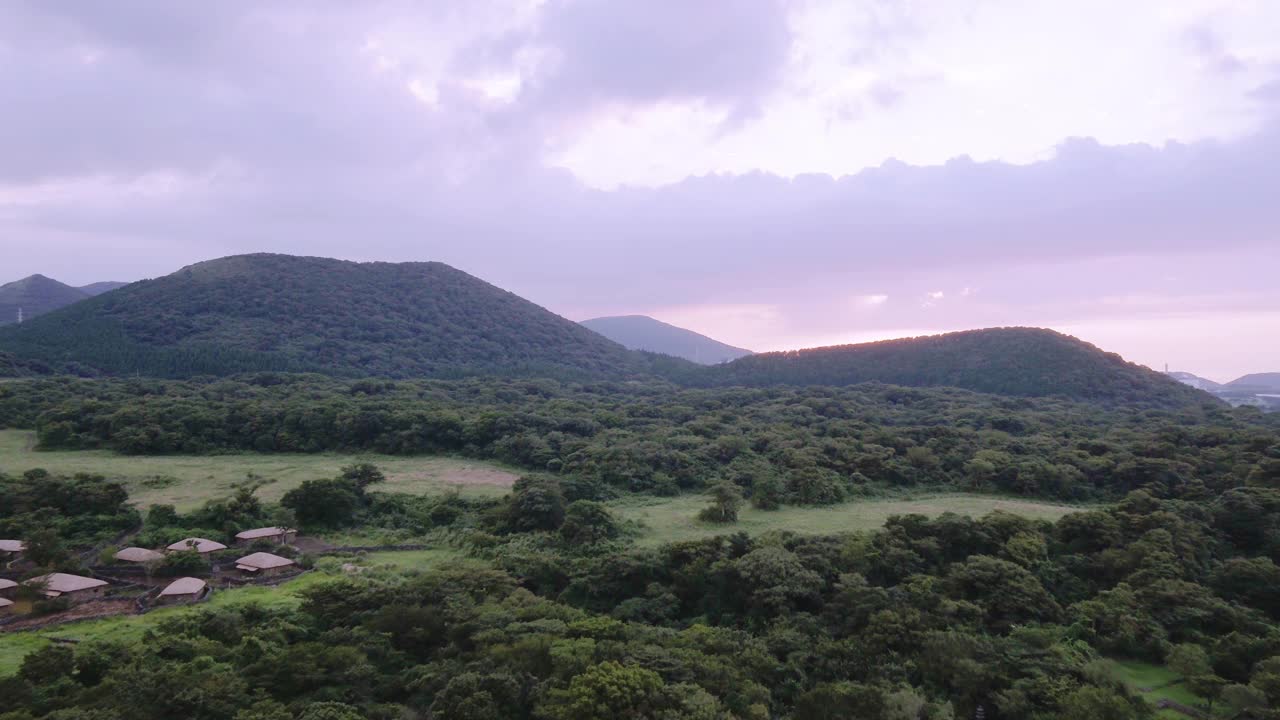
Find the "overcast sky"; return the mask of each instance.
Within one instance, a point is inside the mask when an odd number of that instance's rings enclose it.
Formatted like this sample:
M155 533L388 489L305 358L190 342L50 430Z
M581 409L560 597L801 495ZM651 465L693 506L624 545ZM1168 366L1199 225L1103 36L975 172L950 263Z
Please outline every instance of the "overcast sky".
M160 276L192 262L243 252L268 251L369 260L442 260L577 320L604 314L647 313L754 350L782 349L998 325L1037 325L1064 330L1147 365L1192 371L1217 380L1280 368L1280 6L1276 0L681 0L233 1L221 2L0 0L0 282L39 272L74 284Z

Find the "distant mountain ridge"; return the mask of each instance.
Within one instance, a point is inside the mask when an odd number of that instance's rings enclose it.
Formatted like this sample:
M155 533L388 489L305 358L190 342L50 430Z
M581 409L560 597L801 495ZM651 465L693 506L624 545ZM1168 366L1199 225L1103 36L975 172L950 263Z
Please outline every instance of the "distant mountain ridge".
M18 323L20 311L24 321L90 297L85 292L42 275L37 274L0 286L0 325Z
M271 370L396 377L453 377L487 373L555 376L620 377L647 370L654 361L517 296L441 263L359 263L321 258L258 254L228 257L196 264L157 279L138 282L57 310L22 325L0 328L0 348L17 358L42 362L53 370L180 377Z
M19 280L0 286L0 325L18 323L20 309L23 321L30 320L49 312L123 286L128 283L116 282L99 282L80 287L74 287L40 274L35 274Z
M666 380L688 386L847 385L870 382L911 387L947 386L1009 396L1056 396L1080 401L1162 407L1216 403L1212 396L1071 337L1037 328L996 328L855 345L749 355L719 365L701 366L677 357L630 350L590 329L442 263L359 263L312 257L259 254L234 256L192 265L164 277L134 283L0 330L0 376L63 373L167 377L222 376L259 371L316 372L343 377L446 378L485 375L556 378L579 381Z
M1178 381L1195 388L1212 392L1224 386L1220 383L1206 379L1187 372L1177 371L1170 371L1165 373L1170 377Z
M693 331L666 323L644 315L601 317L582 321L582 325L632 350L641 350L669 355L705 365L712 365L730 361L744 356L751 355L752 351L732 346Z
M909 386L949 386L989 393L1019 396L1060 396L1080 400L1110 403L1140 403L1168 406L1214 402L1214 397L1071 336L1040 328L1013 327L975 330L851 345L755 354L703 372L700 382L713 385L844 385L872 382Z
M106 292L123 287L130 284L126 282L110 281L102 281L93 283L77 288L90 297L99 295Z
M1280 392L1280 372L1271 372L1267 373L1256 373L1245 375L1226 384L1226 388L1237 389L1248 389L1260 391Z

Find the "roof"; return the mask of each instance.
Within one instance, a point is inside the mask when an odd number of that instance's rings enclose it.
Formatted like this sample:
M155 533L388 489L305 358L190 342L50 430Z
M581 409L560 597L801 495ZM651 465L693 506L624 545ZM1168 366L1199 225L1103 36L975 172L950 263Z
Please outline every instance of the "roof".
M0 552L21 552L25 550L25 545L21 540L0 539Z
M293 560L264 552L257 552L239 559L236 563L237 568L246 569L271 569L295 564Z
M121 550L115 553L114 557L119 560L130 562L148 562L162 559L163 555L155 551L138 547L129 547Z
M0 598L0 608L11 606L15 603L11 600L9 600L4 598Z
M60 594L82 590L107 585L107 581L64 573L54 573L27 580L25 584L37 585L42 583L47 591Z
M277 536L291 531L280 527L265 527L242 531L236 535L236 539L246 540L264 538Z
M17 582L4 578L0 578L0 590L4 590L12 588L17 586L19 584Z
M199 594L206 586L206 582L202 579L190 577L184 577L176 580L163 589L160 593L160 596L169 596Z
M200 554L227 549L226 545L215 541L203 538L190 537L171 544L167 548L168 550L179 551L183 551L193 549Z

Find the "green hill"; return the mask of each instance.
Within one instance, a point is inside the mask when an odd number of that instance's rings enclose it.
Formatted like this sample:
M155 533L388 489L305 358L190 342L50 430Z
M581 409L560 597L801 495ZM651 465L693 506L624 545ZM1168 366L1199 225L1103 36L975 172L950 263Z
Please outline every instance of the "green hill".
M1060 396L1089 401L1175 405L1214 401L1210 395L1072 337L1049 330L1034 328L995 328L861 344L756 354L704 372L700 377L701 384L758 386L777 385L844 385L873 382L910 386L950 386L982 392L1020 396Z
M42 275L37 274L0 286L0 325L14 324L18 321L19 309L25 321L41 315L87 298L89 294L79 289L67 285Z
M372 375L392 377L445 377L480 374L531 374L552 376L617 377L647 369L655 360L632 352L583 327L454 268L438 263L359 263L320 258L259 254L228 257L193 265L165 277L135 283L17 326L0 329L0 350L71 372L185 377L261 370L314 371L337 375Z
M628 348L669 355L706 365L714 365L752 354L749 350L731 346L695 332L640 315L602 317L583 321L582 325Z

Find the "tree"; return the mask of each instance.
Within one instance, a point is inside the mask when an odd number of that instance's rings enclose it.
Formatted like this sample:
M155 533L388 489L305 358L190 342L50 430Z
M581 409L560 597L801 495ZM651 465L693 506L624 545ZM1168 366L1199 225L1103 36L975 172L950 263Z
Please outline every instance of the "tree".
M351 524L354 520L356 512L362 505L362 495L352 481L341 478L306 480L298 487L287 492L281 499L281 505L293 511L301 524L309 526L330 527L339 527Z
M645 718L656 717L665 704L663 679L656 672L636 666L624 666L612 660L592 666L572 679L567 690L552 690L549 702L539 709L548 720L597 720L601 718Z
M784 493L784 488L782 483L776 475L769 473L758 478L753 486L750 500L753 507L760 510L772 511L781 508Z
M558 482L553 478L537 476L524 476L517 480L513 487L508 509L508 525L512 531L523 532L541 530L555 530L565 521L565 500Z
M592 544L617 537L619 533L618 525L611 512L603 503L587 500L578 500L568 506L564 521L560 528L561 537L567 542L573 544Z
M59 678L71 675L75 668L75 658L73 650L65 645L51 644L26 655L19 670L19 676L28 682L38 686L52 683Z
M710 505L699 513L699 519L717 523L735 523L738 519L738 513L743 501L741 491L737 485L726 479L717 483L710 488L711 500Z
M64 545L58 532L51 527L44 527L31 531L26 538L26 558L42 567L58 567L67 564L71 559L70 554Z
M340 478L353 482L359 490L364 491L370 485L384 482L386 478L385 474L375 465L371 463L357 463L343 467L340 471Z

